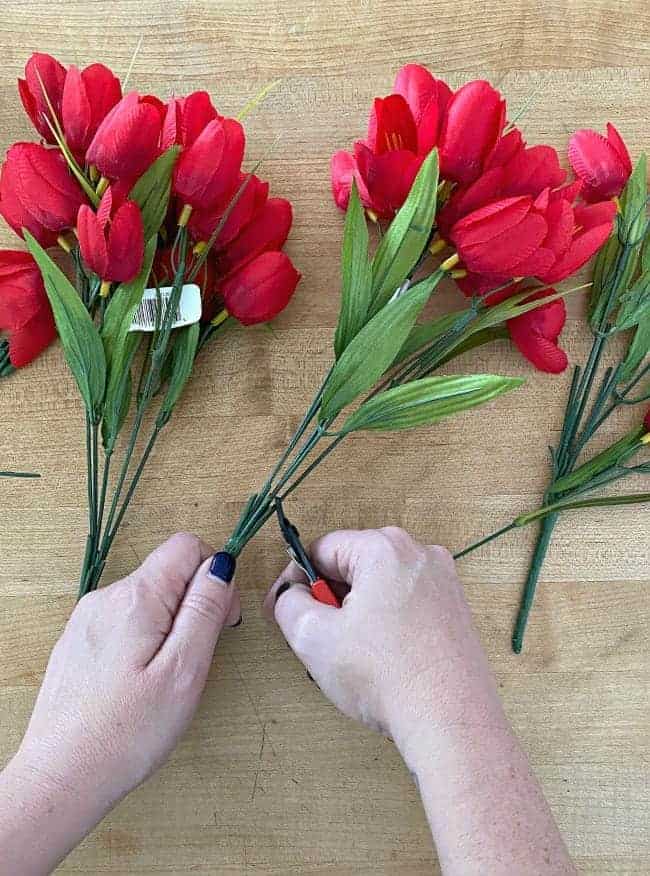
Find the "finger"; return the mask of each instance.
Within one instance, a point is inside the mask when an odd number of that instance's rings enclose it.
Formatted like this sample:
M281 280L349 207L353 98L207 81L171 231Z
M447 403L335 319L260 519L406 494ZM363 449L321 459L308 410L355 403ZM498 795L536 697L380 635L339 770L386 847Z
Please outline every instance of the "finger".
M211 548L197 536L184 532L178 532L149 554L138 569L123 582L125 586L133 586L134 580L138 587L143 588L155 595L165 607L173 619L190 581L202 561L212 554Z
M323 658L330 656L340 628L336 622L339 609L322 604L312 597L309 587L301 583L292 583L289 587L281 591L275 603L275 618L289 645L302 662L318 676Z
M382 536L375 530L341 530L328 533L315 541L310 545L309 552L312 561L320 574L327 579L334 581L344 582L352 587L359 568L360 561L366 560L376 546L373 542L378 541Z
M170 632L160 652L162 657L172 653L182 651L192 654L193 658L202 663L211 661L220 632L227 623L233 624L238 620L241 613L239 595L234 586L210 573L214 558L210 557L201 564L189 584L177 612Z
M264 617L270 621L274 621L274 614L277 592L282 586L288 582L293 582L306 583L308 579L306 575L300 567L292 560L276 580L270 588L265 597L262 608Z

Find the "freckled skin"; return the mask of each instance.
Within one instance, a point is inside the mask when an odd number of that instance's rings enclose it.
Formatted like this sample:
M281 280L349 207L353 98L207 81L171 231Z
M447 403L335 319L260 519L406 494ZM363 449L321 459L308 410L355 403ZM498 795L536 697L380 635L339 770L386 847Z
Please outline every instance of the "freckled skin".
M285 581L305 581L299 569L292 563L272 587L265 602L266 615L276 619L288 641L326 696L345 714L394 739L417 785L428 817L443 872L448 876L543 876L575 873L546 801L523 752L504 715L493 676L473 625L451 555L443 547L420 545L402 530L391 527L377 531L347 531L331 533L311 546L311 556L318 570L332 581L346 582L351 588L340 610L313 601L307 587L298 583L283 592L275 603L275 592Z

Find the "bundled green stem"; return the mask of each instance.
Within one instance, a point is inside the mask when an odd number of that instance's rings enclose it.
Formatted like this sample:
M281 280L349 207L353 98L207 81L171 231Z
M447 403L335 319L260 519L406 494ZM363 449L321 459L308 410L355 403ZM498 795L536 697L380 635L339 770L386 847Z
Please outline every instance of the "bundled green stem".
M541 507L462 550L456 557L461 557L519 526L541 519L542 523L523 590L512 642L514 652L520 652L537 585L559 516L563 511L596 506L631 504L647 501L647 493L576 501L577 495L603 486L630 474L646 473L650 468L645 464L627 468L623 463L641 448L642 430L635 430L602 453L576 468L584 451L599 430L621 406L640 403L649 399L647 392L634 396L633 392L650 372L650 362L644 361L650 349L650 244L648 240L646 162L642 156L624 192L614 234L600 252L595 264L590 306L590 320L594 338L585 366L574 369L559 442L552 452L552 476ZM611 338L631 328L635 329L625 356L616 366L601 369Z

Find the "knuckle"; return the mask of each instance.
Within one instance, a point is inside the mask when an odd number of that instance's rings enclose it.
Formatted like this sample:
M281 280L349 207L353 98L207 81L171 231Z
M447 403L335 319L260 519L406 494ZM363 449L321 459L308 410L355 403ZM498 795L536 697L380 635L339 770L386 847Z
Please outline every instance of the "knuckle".
M194 534L187 531L179 531L172 535L168 540L169 545L183 552L190 552L195 553L198 557L201 543L199 537Z
M428 549L432 557L445 565L455 567L455 562L451 553L447 548L441 545L433 545Z
M221 598L217 596L216 591L212 594L201 592L190 592L186 597L183 604L186 609L202 618L212 622L223 620L227 613L228 607Z

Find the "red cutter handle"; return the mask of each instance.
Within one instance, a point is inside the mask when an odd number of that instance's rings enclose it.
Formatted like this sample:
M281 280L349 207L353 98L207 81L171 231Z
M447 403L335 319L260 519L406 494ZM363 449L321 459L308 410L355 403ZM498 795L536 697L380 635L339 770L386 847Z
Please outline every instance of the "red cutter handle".
M327 605L337 608L341 608L341 602L328 584L324 579L320 578L311 584L311 593L314 598L321 603Z

